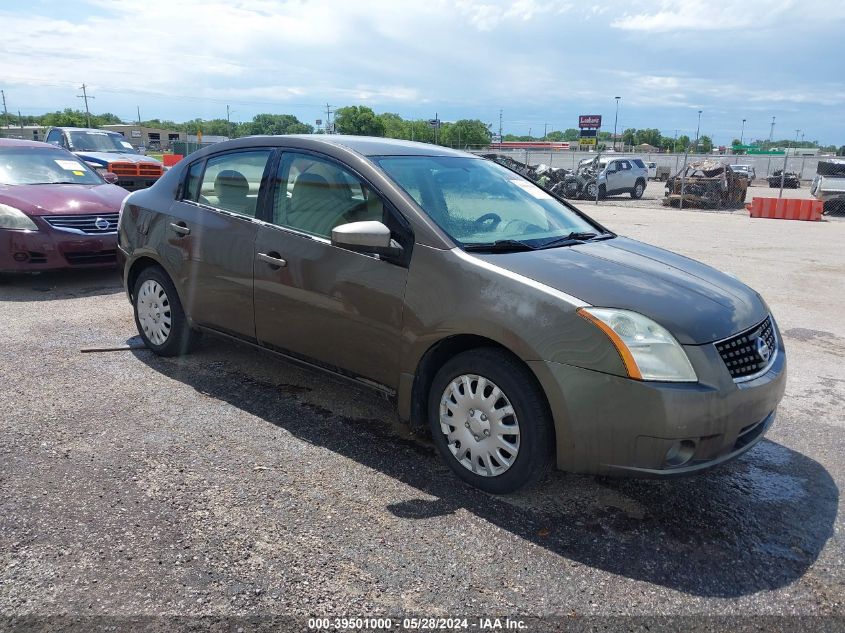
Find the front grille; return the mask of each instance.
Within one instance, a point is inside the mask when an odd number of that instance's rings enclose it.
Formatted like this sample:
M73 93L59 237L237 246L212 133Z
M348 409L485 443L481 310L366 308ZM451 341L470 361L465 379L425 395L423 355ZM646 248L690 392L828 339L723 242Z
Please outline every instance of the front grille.
M714 344L731 375L735 381L746 380L766 371L773 362L777 352L777 342L774 328L771 317L767 317L763 322L746 331Z
M163 172L162 166L154 163L113 162L108 165L108 170L120 177L160 177Z
M105 213L103 214L69 215L57 216L44 216L43 218L49 225L58 230L79 234L96 235L111 234L116 233L118 222L118 213Z
M65 257L71 265L102 264L116 263L116 250L105 250L103 251L91 251L65 252Z

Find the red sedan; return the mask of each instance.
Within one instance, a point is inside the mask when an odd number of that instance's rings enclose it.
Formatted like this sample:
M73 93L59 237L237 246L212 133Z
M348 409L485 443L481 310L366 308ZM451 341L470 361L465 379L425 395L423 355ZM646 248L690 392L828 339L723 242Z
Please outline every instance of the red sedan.
M69 268L111 267L116 263L118 213L127 191L107 181L68 151L45 143L0 138L0 272L31 272Z

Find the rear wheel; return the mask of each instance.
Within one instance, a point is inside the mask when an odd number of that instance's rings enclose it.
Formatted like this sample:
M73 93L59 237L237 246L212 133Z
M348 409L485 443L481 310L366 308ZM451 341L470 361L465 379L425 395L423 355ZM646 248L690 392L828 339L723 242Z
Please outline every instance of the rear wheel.
M186 354L194 348L200 337L199 333L190 328L174 285L165 271L156 265L143 270L137 278L133 292L133 302L136 325L139 333L149 349L161 356L176 356Z
M490 348L483 348L462 353L449 360L436 374L429 393L429 423L437 450L453 472L464 481L489 493L506 494L537 481L552 464L554 445L553 425L542 393L527 369L505 352Z

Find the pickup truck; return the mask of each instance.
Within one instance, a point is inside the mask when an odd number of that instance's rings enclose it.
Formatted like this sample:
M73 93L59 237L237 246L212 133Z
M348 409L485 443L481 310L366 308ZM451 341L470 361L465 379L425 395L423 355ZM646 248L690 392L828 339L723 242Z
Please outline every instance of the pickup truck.
M818 161L817 168L817 173L810 187L810 193L816 198L824 202L824 214L837 213L845 214L845 159L827 159Z
M65 148L74 153L91 167L101 173L111 172L117 176L117 184L130 191L146 188L156 182L164 172L164 166L154 158L139 154L123 136L115 132L96 129L65 127L54 127L47 132L46 142Z

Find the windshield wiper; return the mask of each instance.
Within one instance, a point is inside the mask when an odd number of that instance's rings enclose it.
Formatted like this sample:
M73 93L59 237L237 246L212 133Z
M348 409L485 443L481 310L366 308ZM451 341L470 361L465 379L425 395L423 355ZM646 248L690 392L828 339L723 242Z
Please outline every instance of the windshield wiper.
M543 244L539 248L543 249L573 245L578 244L597 238L598 234L594 232L572 232L567 235L552 240Z
M53 181L49 182L44 182L26 183L29 185L48 185L69 184L95 184L93 183L82 182L74 181Z
M535 250L535 247L521 241L508 239L487 243L476 243L464 245L463 248L465 251L488 252L517 252Z

